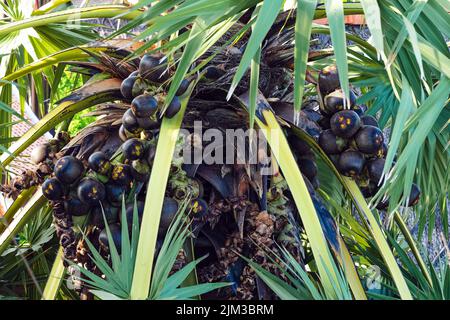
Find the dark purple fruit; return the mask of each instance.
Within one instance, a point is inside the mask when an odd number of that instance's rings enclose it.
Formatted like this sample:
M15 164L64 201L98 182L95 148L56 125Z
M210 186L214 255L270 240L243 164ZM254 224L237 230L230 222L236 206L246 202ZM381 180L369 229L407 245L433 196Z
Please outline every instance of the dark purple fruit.
M143 158L145 154L145 151L143 143L138 139L137 138L133 138L126 141L122 144L122 150L125 158L129 160L135 160Z
M196 199L191 200L190 204L191 212L194 218L199 219L207 215L208 211L208 205L205 200L200 198L196 198Z
M161 216L160 224L159 229L159 234L160 236L164 236L171 224L177 213L178 209L178 205L177 201L171 198L167 197L164 200Z
M350 138L355 135L361 126L361 122L359 116L354 111L350 110L344 110L336 113L331 117L330 122L331 129L335 135L341 137L346 138Z
M127 189L126 187L121 185L110 183L109 183L105 185L106 191L106 198L108 202L115 206L121 206L123 199Z
M370 125L365 125L356 133L355 138L354 137L358 150L366 154L376 154L379 149L383 146L384 139L382 131L378 128Z
M330 117L325 116L321 118L318 122L319 126L324 130L329 129L331 128L330 123Z
M132 169L132 175L134 179L141 182L147 182L150 174L150 167L146 160L142 159L138 159L140 160L134 160L131 165Z
M389 199L385 199L381 201L377 204L376 208L379 210L386 210L388 208L389 204Z
M340 87L340 83L337 69L335 65L331 65L326 67L319 72L318 81L319 88L322 95L325 95L335 90Z
M121 228L120 224L111 224L109 225L108 225L114 245L119 253L121 252L121 247L122 239ZM109 250L109 245L108 234L106 228L100 232L99 237L99 243L107 250Z
M314 161L310 160L312 159L307 159L303 158L298 160L298 164L301 172L302 172L311 182L317 174L317 166Z
M369 125L377 127L379 127L379 125L375 117L374 117L370 115L363 115L365 116L361 116L361 121L363 125Z
M119 129L119 138L124 142L130 138L136 137L137 135L138 134L133 134L125 129L123 125L121 125Z
M347 141L344 139L335 135L331 129L326 130L322 131L319 137L319 144L322 149L327 155L334 154L338 154L342 152L347 146Z
M409 198L408 206L411 207L416 205L419 201L421 192L419 188L416 184L413 184L411 190Z
M126 216L128 228L131 230L133 222L134 208L135 205L133 201L133 203L128 204L126 208ZM136 206L137 210L137 214L139 225L140 226L142 221L143 211L144 211L145 203L144 201L137 201ZM121 218L122 220L122 215Z
M169 118L169 119L173 117L180 111L181 107L181 103L178 97L176 96L175 96L167 108L164 115Z
M84 203L76 197L71 197L70 199L64 202L64 206L65 210L66 213L72 216L84 216L88 214L91 208L91 206L85 203Z
M58 179L60 181L64 184L69 185L77 181L81 177L84 172L84 167L82 162L76 158L72 156L64 156L57 161L55 165L55 175Z
M144 118L138 118L140 117L136 118L139 126L141 128L144 130L153 130L159 128L160 124L156 121L148 117Z
M180 85L175 94L177 96L182 96L187 90L190 84L190 81L187 79L183 79Z
M61 200L63 197L65 193L64 185L56 178L50 178L46 180L45 180L43 184L42 185L42 192L45 197L50 200L54 201Z
M166 72L167 64L167 58L153 55L145 55L141 60L139 67L139 72L141 77L149 81L154 82L160 83L166 81L168 77L168 72Z
M365 198L369 198L375 195L377 192L379 188L376 183L370 182L368 182L370 183L366 186L360 188L361 192Z
M114 165L111 174L111 181L117 184L124 186L129 186L132 180L132 175L131 168L129 165L123 164L116 164L118 165Z
M152 96L148 94L142 94L133 99L131 106L131 109L136 117L139 118L149 117L155 114L157 110L158 106L158 101Z
M380 181L382 176L385 163L385 159L373 159L375 160L370 160L366 165L370 180L374 183L378 185Z
M108 158L104 152L98 151L96 152L95 152L89 157L88 162L89 168L93 170L95 172L101 175L108 176L112 166Z
M347 150L340 155L338 162L338 169L340 173L346 176L352 177L360 175L364 167L364 156L360 152L351 150Z
M340 89L338 89L325 96L324 101L324 108L325 108L324 112L331 115L339 111L344 110L344 105L345 97L343 91ZM349 95L350 101L350 106L348 107L352 107L355 104L356 98L355 94L351 90Z
M133 134L137 134L141 132L142 128L140 127L136 117L131 109L128 109L124 114L122 118L122 124L124 128L125 129L129 132Z
M38 164L46 160L50 153L50 146L48 143L44 143L34 148L31 153L30 157L31 161L35 164Z
M131 76L130 74L130 76L122 81L120 90L122 94L122 96L126 99L131 100L134 98L133 95L133 88L137 78L136 76Z
M77 191L78 198L84 203L91 205L98 205L100 200L101 201L105 199L106 193L105 186L100 182L89 177L85 177L87 178L83 178L78 186Z

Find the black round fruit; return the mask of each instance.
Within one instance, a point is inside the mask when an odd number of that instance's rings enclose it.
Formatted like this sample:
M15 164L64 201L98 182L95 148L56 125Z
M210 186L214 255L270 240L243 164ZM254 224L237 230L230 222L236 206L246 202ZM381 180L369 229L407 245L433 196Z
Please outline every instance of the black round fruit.
M377 209L380 210L386 210L388 208L389 204L389 198L385 199L379 202L376 206Z
M172 222L175 217L178 210L178 205L177 201L171 198L167 197L166 197L163 204L160 223L159 230L159 235L162 236L166 233Z
M50 145L47 143L43 143L45 144L42 144L33 149L30 156L31 161L35 164L38 164L46 160L50 153Z
M157 129L160 125L157 121L153 120L152 119L148 117L142 118L136 117L139 127L142 128L144 130L152 130Z
M334 154L338 154L342 152L347 146L347 141L342 138L335 135L331 129L326 130L322 131L319 137L319 144L322 149L327 155Z
M114 165L112 170L111 177L111 181L120 185L125 186L129 186L132 180L132 175L131 168L129 165L123 164L116 164L118 165Z
M421 192L419 188L416 184L413 184L411 190L409 198L408 207L415 206L419 201Z
M123 197L126 192L127 188L124 186L112 183L108 183L105 187L106 189L106 198L108 202L115 206L120 206L123 200Z
M382 176L385 163L385 159L375 159L369 161L366 166L371 182L372 182L378 185L379 181L380 181Z
M119 220L118 215L119 217L119 211L120 209L104 203L104 205L102 206L96 206L92 209L90 217L91 217L90 223L100 228L103 228L105 224L104 222L106 217L106 222L109 224L117 223Z
M361 121L363 125L369 125L377 127L379 127L379 125L375 117L374 117L370 115L364 115L362 116L361 117Z
M128 109L124 114L122 118L122 124L124 128L125 129L129 132L133 134L137 134L141 132L142 128L140 127L136 117L131 109Z
M50 200L54 201L61 200L63 197L65 193L64 185L56 178L50 178L46 180L45 180L43 184L42 185L42 192L45 197Z
M76 197L71 197L71 198L64 202L64 206L65 210L66 213L72 216L84 216L88 214L91 208L91 206L87 204L84 203Z
M360 152L352 150L347 150L340 155L338 162L338 169L343 175L353 177L361 174L364 166L364 156Z
M375 195L377 192L379 188L376 183L370 182L369 181L369 185L365 186L360 188L361 192L365 198L369 198Z
M388 150L388 147L385 141L384 141L382 145L377 151L376 156L379 158L385 158L387 154Z
M55 175L58 179L60 181L64 184L68 184L69 185L77 181L81 177L84 172L84 167L82 162L76 158L72 156L64 156L57 161L55 165L54 172L55 170Z
M208 211L208 205L204 199L200 198L196 198L196 199L191 200L190 204L191 212L194 218L199 219L207 215Z
M302 172L311 182L317 174L317 166L314 161L310 160L312 159L307 159L303 158L298 160L298 164L301 172Z
M98 151L96 152L95 152L90 156L88 160L89 168L93 170L95 172L101 175L108 176L111 169L111 164L108 158L104 152Z
M127 205L126 210L126 216L128 228L131 230L133 225L133 220L135 203L131 203ZM137 214L139 226L141 225L143 213L145 205L145 201L137 201L136 204ZM122 215L121 218L122 220Z
M124 98L130 100L134 98L133 95L133 88L137 78L136 76L131 76L130 74L130 76L122 81L120 90Z
M152 96L148 94L142 94L133 99L131 106L131 109L136 117L140 118L149 117L155 114L158 108L158 101Z
M331 129L335 135L345 138L351 138L355 134L356 134L359 129L361 125L360 119L356 112L349 110L344 110L336 113L331 117L330 122Z
M326 67L319 72L318 81L319 88L322 95L325 95L335 90L339 87L340 87L340 83L337 69L335 65L331 65Z
M356 133L355 138L354 137L358 150L366 154L376 154L379 149L383 146L384 139L382 131L378 128L370 125L365 125Z
M119 138L124 142L130 138L136 137L139 134L134 134L126 130L122 124L119 129L118 135L119 133Z
M216 66L208 66L205 70L205 78L212 80L216 80L222 77L226 72L222 69Z
M167 59L164 57L160 57L152 55L146 55L140 60L139 71L141 77L149 81L161 83L167 80L168 74L166 71L167 63Z
M358 114L358 116L362 117L367 110L367 107L363 106L354 106L350 109L354 111Z
M182 96L187 90L190 84L190 81L187 79L183 79L178 89L177 90L175 95L178 96Z
M77 194L79 199L83 202L89 205L98 205L99 201L105 200L106 192L104 185L98 181L89 177L85 177L87 178L82 179L77 189Z
M330 129L331 125L330 127L330 117L326 116L322 117L318 122L319 125L323 130Z
M121 252L121 245L122 239L121 228L120 224L112 224L108 225L111 235L114 244L118 252ZM100 232L99 237L99 242L105 249L109 250L109 246L108 235L106 228Z
M345 97L343 92L342 89L338 89L325 96L324 101L324 108L325 108L324 112L327 114L331 115L339 111L344 110L344 105ZM356 101L356 97L352 90L349 94L350 102L350 107L354 106L354 105Z
M288 139L290 145L292 150L299 156L309 155L313 154L311 148L305 141L294 135L290 135Z
M125 158L129 160L137 160L143 158L145 154L145 151L143 143L138 139L137 138L133 138L126 141L122 144L122 148L123 152Z
M181 103L178 97L176 96L175 96L167 108L164 115L169 118L170 118L174 117L180 110L181 108Z

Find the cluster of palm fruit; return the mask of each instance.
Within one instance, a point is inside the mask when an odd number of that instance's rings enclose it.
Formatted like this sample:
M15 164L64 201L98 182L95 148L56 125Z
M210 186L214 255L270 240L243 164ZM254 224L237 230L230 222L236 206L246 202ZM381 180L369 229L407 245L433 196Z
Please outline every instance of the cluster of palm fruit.
M320 146L333 162L342 175L351 177L356 180L365 197L373 197L379 189L382 182L384 165L387 152L387 143L375 117L365 114L367 107L356 105L356 97L353 91L349 91L349 98L347 102L344 93L340 86L339 78L336 66L332 65L326 67L318 73L318 89L321 118L318 122L322 129L318 141ZM409 206L413 206L419 201L420 189L414 183L410 195ZM388 205L388 199L378 204L378 209L385 209Z
M50 200L53 207L58 236L65 251L66 258L73 260L75 256L76 240L73 233L73 217L88 217L87 223L92 226L99 245L108 252L108 240L104 220L108 223L116 247L120 250L121 239L120 212L123 199L127 202L126 213L128 224L131 228L135 197L140 222L142 218L146 187L156 149L156 140L160 124L157 112L164 103L164 93L160 88L163 81L167 79L167 63L164 57L147 55L140 60L139 70L133 72L122 82L121 89L124 100L131 101L130 108L124 112L118 134L123 143L111 158L104 151L96 151L86 159L80 159L75 156L62 154L55 160L46 180L42 184L43 195ZM169 196L164 201L160 230L160 236L166 232L178 209L178 202ZM184 80L164 115L171 118L180 110L181 106L179 98L187 89L190 81ZM44 163L46 157L31 156L36 164ZM38 150L43 150L47 146L41 146Z

